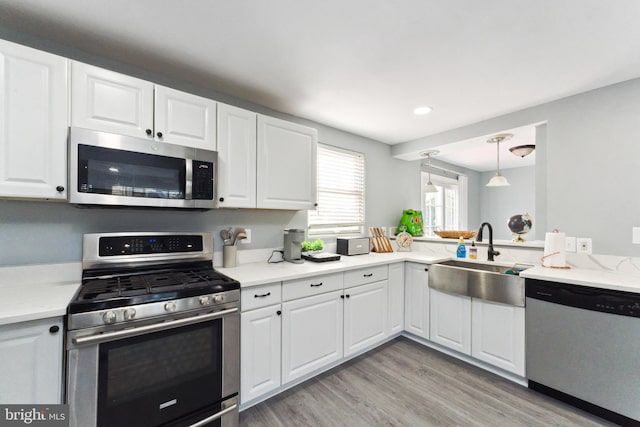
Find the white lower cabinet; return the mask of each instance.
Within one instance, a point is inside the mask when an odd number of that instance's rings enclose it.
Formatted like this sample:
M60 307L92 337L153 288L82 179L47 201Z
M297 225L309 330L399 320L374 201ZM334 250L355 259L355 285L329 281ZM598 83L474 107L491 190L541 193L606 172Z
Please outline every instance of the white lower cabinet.
M473 324L472 337L472 356L480 360L521 376L525 376L525 308L473 299L472 304L472 320Z
M278 388L281 384L281 304L270 306L241 313L241 385L240 392L242 404Z
M388 315L388 284L387 280L345 289L344 294L344 355L348 356L384 340L388 335L387 319Z
M428 266L424 264L406 262L405 267L405 330L410 333L429 340L429 305Z
M63 331L63 323L62 318L51 318L0 326L0 393L0 403L5 404L55 404L62 403Z
M341 290L285 302L282 306L282 384L287 383L341 359L343 355L343 291Z
M471 298L467 296L456 295L443 292L434 289L430 289L430 340L444 346L465 354L471 354Z
M389 335L397 334L403 331L404 327L405 284L404 267L404 263L389 264L388 271L388 319Z

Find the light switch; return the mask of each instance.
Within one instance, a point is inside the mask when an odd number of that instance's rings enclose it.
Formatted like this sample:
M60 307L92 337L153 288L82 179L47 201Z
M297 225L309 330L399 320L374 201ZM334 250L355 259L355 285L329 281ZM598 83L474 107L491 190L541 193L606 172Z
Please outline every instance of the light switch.
M565 240L565 248L566 252L576 253L576 237L566 237Z
M632 243L635 244L640 244L640 227L632 227Z

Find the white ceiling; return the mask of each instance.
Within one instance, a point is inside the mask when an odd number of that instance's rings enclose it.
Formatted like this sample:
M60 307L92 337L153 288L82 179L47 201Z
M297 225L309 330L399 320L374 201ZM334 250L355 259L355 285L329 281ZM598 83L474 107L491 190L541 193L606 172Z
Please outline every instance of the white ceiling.
M0 0L0 25L24 33L36 35L98 55L140 67L282 111L391 144L408 141L617 82L640 77L640 1L636 0L446 0L283 0L255 1L189 0ZM411 111L419 105L431 105L435 110L428 116L414 116Z

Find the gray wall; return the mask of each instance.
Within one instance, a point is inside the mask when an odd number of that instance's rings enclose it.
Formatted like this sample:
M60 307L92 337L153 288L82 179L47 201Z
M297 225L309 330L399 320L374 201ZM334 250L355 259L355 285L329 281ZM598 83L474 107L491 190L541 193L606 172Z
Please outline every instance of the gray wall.
M640 245L631 245L631 227L640 225L640 202L636 197L638 184L640 178L640 79L634 79L470 125L392 147L392 155L418 152L427 148L489 134L521 126L546 122L546 146L536 153L536 213L538 225L545 224L537 229L537 234L556 228L572 236L593 238L593 252L597 254L640 256Z
M271 248L283 245L282 231L286 228L307 228L307 211L247 210L224 209L204 212L127 209L81 209L62 203L0 200L0 265L14 265L79 261L81 257L81 243L83 233L129 231L213 231L215 236L215 250L220 251L219 231L229 226L244 226L252 228L252 244L241 245L241 249ZM303 119L291 116L220 93L194 86L186 82L167 78L161 74L92 56L85 53L0 27L1 38L123 73L255 111L317 128L320 142L365 153L366 162L366 226L396 226L403 208L420 207L420 191L406 191L407 183L419 182L420 172L419 164L392 159L388 145Z
M481 202L480 216L482 220L491 223L494 231L494 239L509 240L514 238L508 227L509 218L514 215L528 213L532 216L534 226L531 232L522 237L527 240L538 240L535 200L535 166L506 169L501 171L511 185L507 187L488 187L484 185L495 175L495 171L482 172L480 179L481 183L480 198Z

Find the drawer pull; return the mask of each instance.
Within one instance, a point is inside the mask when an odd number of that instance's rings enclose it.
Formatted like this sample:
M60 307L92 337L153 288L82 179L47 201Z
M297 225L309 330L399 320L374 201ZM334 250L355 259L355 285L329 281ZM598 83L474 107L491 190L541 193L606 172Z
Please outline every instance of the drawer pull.
M254 298L261 298L270 296L271 294L272 293L268 292L266 294L262 294L260 295L256 294L255 293Z
M317 284L310 284L311 287L319 287L323 285L323 282L321 282Z
M367 277L372 277L373 275L373 273L368 273L370 274L365 274L362 276Z

